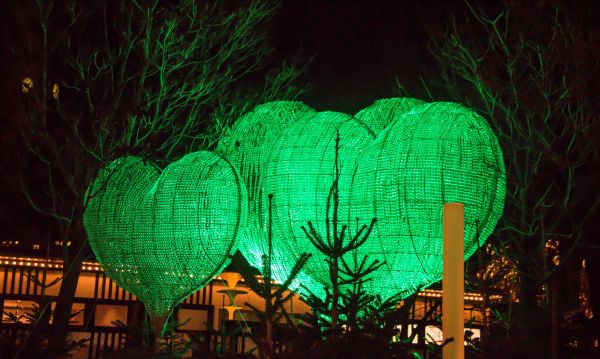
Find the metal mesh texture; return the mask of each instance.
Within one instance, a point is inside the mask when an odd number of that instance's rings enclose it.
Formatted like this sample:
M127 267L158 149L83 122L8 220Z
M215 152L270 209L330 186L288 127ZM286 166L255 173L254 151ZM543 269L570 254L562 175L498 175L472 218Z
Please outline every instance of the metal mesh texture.
M367 254L373 259L385 260L387 264L373 275L373 280L367 284L369 291L387 296L400 292L406 296L441 279L442 271L442 215L443 203L460 202L465 204L465 260L477 249L478 241L482 244L493 230L502 213L506 188L505 170L501 150L494 134L486 121L473 111L455 103L432 103L422 105L396 118L360 156L352 184L351 211L356 217L365 218L377 217L378 221L370 238L359 250L359 255Z
M401 114L407 112L420 105L426 103L423 101L418 99L403 97L399 98L380 99L374 102L374 103L358 112L355 116L358 119L370 128L375 134L377 136Z
M296 284L302 283L316 294L322 294L323 286L330 283L328 270L323 255L317 251L301 229L310 220L322 235L326 234L325 224L326 202L334 177L334 165L336 130L339 130L341 141L339 157L341 171L340 184L340 219L348 217L350 187L356 159L362 149L373 142L374 136L366 126L350 115L332 112L319 112L302 117L290 124L272 149L264 181L264 192L274 194L273 207L273 225L274 233L273 250L280 256L273 261L277 266L273 276L280 281L284 277L302 252L312 253L313 257L307 263Z
M312 109L301 102L289 101L276 101L259 105L236 121L231 130L226 133L218 144L217 152L224 154L238 170L241 178L245 182L248 196L248 222L239 232L237 243L239 249L250 264L258 268L262 267L262 256L268 252L268 193L263 191L263 180L267 165L267 160L273 148L286 128L304 115L314 113Z
M246 191L233 166L220 156L207 152L196 152L187 155L166 167L162 173L155 167L136 157L126 157L118 159L102 170L88 192L87 207L84 216L84 224L93 250L102 267L112 279L143 301L149 313L156 316L165 316L185 297L205 285L222 270L234 245L238 230L246 218Z

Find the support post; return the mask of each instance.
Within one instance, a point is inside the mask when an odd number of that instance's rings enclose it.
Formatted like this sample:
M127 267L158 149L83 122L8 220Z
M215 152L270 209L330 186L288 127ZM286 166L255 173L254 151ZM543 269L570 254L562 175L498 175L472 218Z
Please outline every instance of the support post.
M154 335L154 340L150 344L150 351L154 353L160 353L160 340L163 330L164 325L167 319L168 319L168 315L154 315L150 314L150 325L153 331Z
M443 359L464 359L464 320L463 316L464 300L464 204L460 203L445 203L443 209L443 276L442 285L443 289L442 306L442 328L444 339L453 338L454 340L443 347Z

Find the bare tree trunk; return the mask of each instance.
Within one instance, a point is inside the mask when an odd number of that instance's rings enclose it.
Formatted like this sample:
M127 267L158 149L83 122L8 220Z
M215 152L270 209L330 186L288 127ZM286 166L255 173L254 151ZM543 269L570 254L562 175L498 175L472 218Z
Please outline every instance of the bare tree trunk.
M551 359L558 359L558 309L557 302L558 286L555 280L552 277L549 281L550 294L551 306L551 330L550 351L550 355Z
M38 345L44 340L45 335L48 331L50 315L50 311L51 301L52 297L44 295L42 295L38 304L40 312L38 317L36 321L33 325L28 339L28 343L33 346Z
M128 308L127 329L126 347L141 347L144 341L142 340L143 336L144 321L146 316L146 312L144 307L142 303L138 301L134 301Z
M270 317L266 319L266 328L265 349L265 358L267 359L271 359L272 355L273 347L273 319L274 318Z
M485 347L486 344L488 339L490 330L489 331L489 326L487 313L488 303L488 295L487 288L484 288L486 289L482 291L482 305L481 303L482 311L482 328L480 336L481 345Z
M519 307L526 313L531 309L537 307L537 303L538 283L532 278L527 275L521 275L519 279Z
M335 340L338 323L338 309L339 287L338 280L337 275L338 277L339 269L338 258L334 258L332 262L332 272L335 273L336 278L332 278L332 299L331 322L331 330L332 328L331 338Z
M50 346L57 348L63 347L67 338L69 322L71 317L73 302L77 287L78 280L81 272L83 259L83 248L79 247L75 255L70 258L65 258L63 266L63 275L55 309L52 326L52 331L50 337ZM85 246L85 242L79 241L81 247Z
M160 353L160 340L162 332L163 327L167 319L167 316L150 316L150 322L154 335L153 339L150 344L150 351L154 353Z
M550 352L549 343L535 340L541 336L548 338L550 335L550 321L549 312L537 305L537 297L540 287L540 283L534 278L524 273L520 275L519 296L519 302L516 306L514 312L514 320L511 324L511 331L510 338L518 343L519 349L526 356L530 356L536 353L539 356L548 357Z

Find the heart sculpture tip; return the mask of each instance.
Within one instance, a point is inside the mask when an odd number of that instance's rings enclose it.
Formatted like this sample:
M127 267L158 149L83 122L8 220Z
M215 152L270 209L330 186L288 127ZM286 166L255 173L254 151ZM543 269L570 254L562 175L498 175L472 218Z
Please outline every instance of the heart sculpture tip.
M225 266L233 249L239 228L244 225L246 213L246 190L234 167L222 157L209 152L193 152L170 164L160 173L156 167L137 157L118 158L102 170L90 187L84 219L84 224L93 250L103 269L119 285L138 297L145 305L149 313L155 316L164 316L169 314L173 307L187 296L205 285Z

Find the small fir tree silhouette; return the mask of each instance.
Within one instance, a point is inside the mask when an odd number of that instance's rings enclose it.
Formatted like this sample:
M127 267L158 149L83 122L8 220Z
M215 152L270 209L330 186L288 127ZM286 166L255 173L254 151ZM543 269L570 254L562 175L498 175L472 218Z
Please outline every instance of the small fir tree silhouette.
M347 330L357 327L357 322L360 312L375 298L363 290L364 283L369 280L368 276L381 267L385 263L378 260L370 261L367 254L359 260L356 250L367 241L377 220L373 218L369 225L364 225L358 228L358 218L356 232L352 237L348 233L348 225L340 225L339 214L340 197L339 192L340 167L339 162L340 138L338 130L336 134L334 169L334 178L327 198L325 224L326 232L324 236L318 232L310 220L307 229L304 225L302 228L307 237L318 251L325 255L329 271L330 286L325 286L326 300L322 300L312 293L308 296L307 301L319 326L326 328L332 340L340 334L342 326ZM347 260L347 254L352 254L352 261Z

